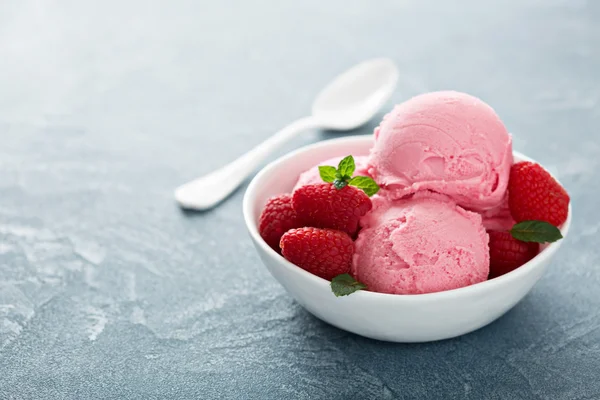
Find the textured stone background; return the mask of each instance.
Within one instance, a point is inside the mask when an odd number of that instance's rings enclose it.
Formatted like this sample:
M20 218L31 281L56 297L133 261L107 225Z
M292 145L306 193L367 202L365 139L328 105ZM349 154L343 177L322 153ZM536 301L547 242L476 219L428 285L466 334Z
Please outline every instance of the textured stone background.
M53 0L9 0L0 2L0 399L328 398L600 399L600 345L599 232L600 158L600 2L589 0L533 0L469 1L239 1ZM365 339L328 326L301 309L270 276L253 250L241 217L242 189L212 213L183 213L174 204L171 191L178 184L222 165L309 110L313 96L334 75L361 60L382 55L395 59L403 74L393 103L426 91L451 88L476 94L494 106L514 134L515 148L538 159L558 174L572 195L575 214L572 234L541 281L527 298L501 319L480 331L454 340L418 345L389 344ZM334 136L326 132L309 132L287 149ZM376 121L353 133L371 133Z

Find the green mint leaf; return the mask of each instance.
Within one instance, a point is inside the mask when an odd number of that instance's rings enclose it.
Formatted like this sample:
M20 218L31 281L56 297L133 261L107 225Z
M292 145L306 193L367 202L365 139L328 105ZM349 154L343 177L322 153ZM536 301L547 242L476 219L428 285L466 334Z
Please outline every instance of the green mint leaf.
M342 177L349 179L353 174L355 170L355 164L354 159L352 155L349 155L341 160L338 166L338 171Z
M343 179L335 179L333 182L334 187L338 190L340 190L347 186L348 184L347 180Z
M332 183L336 178L336 173L337 171L335 167L331 166L320 166L318 167L320 176L325 182Z
M549 242L554 242L563 238L563 237L559 229L550 223L542 221L530 220L532 221L524 221L514 225L510 232L515 239L526 242L536 242L540 243Z
M345 296L353 293L356 291L367 288L368 287L364 284L355 280L352 276L346 273L337 276L333 278L330 285L332 291L336 297Z
M375 181L371 177L358 176L351 179L348 183L350 185L358 188L362 190L370 197L377 193L379 191L379 187Z

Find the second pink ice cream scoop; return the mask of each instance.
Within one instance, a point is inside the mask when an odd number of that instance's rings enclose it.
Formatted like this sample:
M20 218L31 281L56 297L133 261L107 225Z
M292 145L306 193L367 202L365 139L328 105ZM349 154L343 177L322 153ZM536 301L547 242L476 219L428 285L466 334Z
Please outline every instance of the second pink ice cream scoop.
M482 224L480 215L463 209L443 195L422 191L407 199L392 201L378 195L374 200L374 209L361 220L362 229L355 244L356 248L353 262L352 273L359 281L365 283L369 290L388 294L422 294L454 289L485 281L489 272L488 236Z

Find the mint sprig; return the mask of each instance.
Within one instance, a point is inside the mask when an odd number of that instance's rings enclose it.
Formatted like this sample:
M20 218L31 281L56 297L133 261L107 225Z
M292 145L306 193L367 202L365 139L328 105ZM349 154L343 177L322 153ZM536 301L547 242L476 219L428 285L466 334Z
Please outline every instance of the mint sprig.
M360 176L352 177L356 168L354 159L352 155L349 155L341 160L337 168L332 166L319 166L319 173L324 182L333 183L336 189L340 190L348 185L356 187L362 190L370 197L377 193L380 188L372 178L364 176Z
M353 156L349 155L341 160L339 163L338 167L338 171L341 177L345 179L350 179L352 176L355 170L355 162Z
M363 190L366 194L370 197L377 193L379 189L379 187L373 179L368 177L358 176L351 179L348 183L348 185L356 187Z
M335 167L331 166L319 166L319 172L320 176L323 180L324 181L329 183L333 183L336 178L336 175L337 171Z
M515 224L510 231L511 235L516 239L525 242L535 242L539 243L554 242L563 238L563 237L559 229L555 226L545 221L529 220L530 221L525 221Z
M368 288L366 285L356 280L350 275L346 273L337 276L333 278L330 285L332 291L336 297L346 296L360 290Z

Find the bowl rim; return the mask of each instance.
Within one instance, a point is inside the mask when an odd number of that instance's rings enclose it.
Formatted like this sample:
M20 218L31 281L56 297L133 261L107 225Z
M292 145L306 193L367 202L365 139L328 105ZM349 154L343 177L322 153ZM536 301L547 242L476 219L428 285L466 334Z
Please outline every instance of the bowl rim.
M321 141L301 147L282 156L271 162L262 168L251 181L243 197L243 214L245 223L251 237L261 250L271 257L276 257L282 267L293 273L298 273L304 276L318 286L325 286L330 291L330 282L307 271L286 260L266 243L259 234L258 225L252 218L254 204L261 180L281 163L317 148L333 146L337 144L352 142L367 142L373 140L373 136L369 134L343 137ZM419 294L396 294L382 293L364 290L353 293L352 297L359 300L363 297L375 299L388 300L392 299L410 301L437 301L452 297L463 295L473 295L490 290L493 286L507 285L519 279L531 270L543 265L547 260L551 259L567 237L572 219L572 208L570 202L567 219L560 229L563 236L561 240L550 244L531 260L514 270L499 277L460 288L431 293ZM513 151L514 157L528 161L536 161L518 151Z

